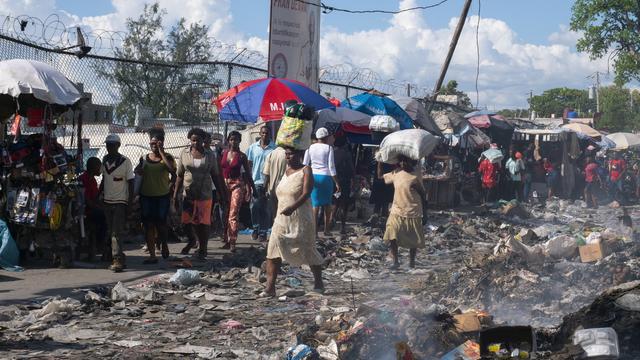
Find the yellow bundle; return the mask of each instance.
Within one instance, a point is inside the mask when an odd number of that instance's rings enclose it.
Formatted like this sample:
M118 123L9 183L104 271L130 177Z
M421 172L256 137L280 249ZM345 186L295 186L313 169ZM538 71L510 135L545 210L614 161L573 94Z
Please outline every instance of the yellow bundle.
M283 147L290 147L299 150L307 150L311 144L311 136L313 129L313 122L311 121L285 116L282 120L281 125L276 137L276 145Z

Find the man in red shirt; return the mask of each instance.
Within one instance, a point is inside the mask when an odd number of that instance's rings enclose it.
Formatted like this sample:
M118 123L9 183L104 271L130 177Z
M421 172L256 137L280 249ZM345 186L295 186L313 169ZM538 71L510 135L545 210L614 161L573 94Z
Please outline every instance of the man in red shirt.
M481 179L483 192L483 199L485 203L491 201L495 201L495 192L498 181L498 177L500 170L500 163L493 163L488 159L482 156L479 163L478 171L481 175Z
M84 188L85 214L86 219L85 224L89 231L87 231L88 247L88 252L89 260L92 261L96 251L96 244L102 254L103 260L109 260L108 258L111 253L105 246L106 225L106 221L103 209L98 199L99 193L98 185L95 177L100 176L102 163L97 157L92 157L87 160L86 171L79 176L79 180L82 182Z
M596 208L597 206L597 199L595 195L594 190L597 185L601 183L601 180L599 175L598 170L599 165L594 161L592 157L587 157L585 163L584 173L585 179L584 198L587 205Z
M621 158L620 152L614 152L614 158L609 162L610 186L610 195L616 200L620 201L619 196L622 191L622 174L626 169L626 164L625 160Z

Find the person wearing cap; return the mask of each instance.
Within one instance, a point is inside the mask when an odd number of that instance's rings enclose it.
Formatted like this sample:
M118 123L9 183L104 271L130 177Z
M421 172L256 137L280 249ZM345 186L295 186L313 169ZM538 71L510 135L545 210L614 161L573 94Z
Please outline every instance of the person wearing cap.
M324 235L329 237L332 218L332 196L334 193L334 185L336 193L340 193L341 189L337 177L333 148L330 144L334 140L326 128L322 127L315 132L317 142L311 145L305 153L303 164L311 167L313 173L314 183L313 190L311 195L314 217L317 220L320 207L322 207L324 212Z
M521 153L512 149L511 156L507 161L505 166L509 174L509 195L511 199L515 198L519 201L523 201L523 197L522 174L524 173L525 167L524 161L522 159L522 153Z
M130 160L119 152L121 141L119 136L115 134L111 134L107 136L105 141L107 152L102 161L102 166L101 170L102 176L101 189L103 201L103 206L106 219L107 229L107 240L111 242L112 264L109 269L115 272L120 272L126 268L126 261L122 246L122 242L128 209L129 205L133 202L134 173L132 164Z

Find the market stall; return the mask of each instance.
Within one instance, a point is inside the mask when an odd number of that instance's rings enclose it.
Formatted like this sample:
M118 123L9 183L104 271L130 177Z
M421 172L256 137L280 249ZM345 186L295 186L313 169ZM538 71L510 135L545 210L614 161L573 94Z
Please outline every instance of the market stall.
M541 194L545 193L546 187L545 171L543 167L543 159L547 159L551 162L558 165L561 178L562 197L569 198L572 196L576 182L576 178L577 160L581 153L577 134L571 131L555 130L545 130L521 129L514 132L512 141L514 149L521 151L528 148L532 144L534 145L533 155L534 163L530 165L533 166L533 182L534 188Z
M8 223L22 253L36 253L42 257L51 258L56 266L69 266L80 238L84 235L82 223L83 190L77 181L77 174L82 166L82 146L77 146L82 124L77 123L75 114L71 110L80 104L82 95L71 81L58 71L43 63L17 59L0 62L0 112L5 129L0 133L2 157L2 192L4 196L3 217ZM66 134L70 130L73 141L67 145L79 148L76 154L70 154L57 140L57 134Z

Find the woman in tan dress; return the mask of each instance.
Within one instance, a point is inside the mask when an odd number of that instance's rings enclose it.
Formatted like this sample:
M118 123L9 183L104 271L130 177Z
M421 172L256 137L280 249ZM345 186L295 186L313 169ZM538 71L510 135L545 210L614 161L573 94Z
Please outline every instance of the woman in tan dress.
M305 264L309 265L314 277L314 292L324 293L324 288L321 273L323 258L316 249L315 240L316 229L310 197L313 187L313 175L310 167L302 164L304 152L291 149L286 149L287 168L276 190L278 201L277 213L269 240L267 252L267 282L265 291L260 295L264 297L275 297L275 286L277 274L283 261L291 265L297 266Z
M398 253L398 247L408 248L410 255L409 267L414 269L417 249L425 246L424 234L422 224L423 210L422 205L425 198L425 191L421 180L415 173L416 161L400 155L397 169L390 173L383 174L382 163L378 163L377 172L378 178L382 180L388 185L394 185L394 196L383 239L389 245L392 262L391 269L399 268Z

